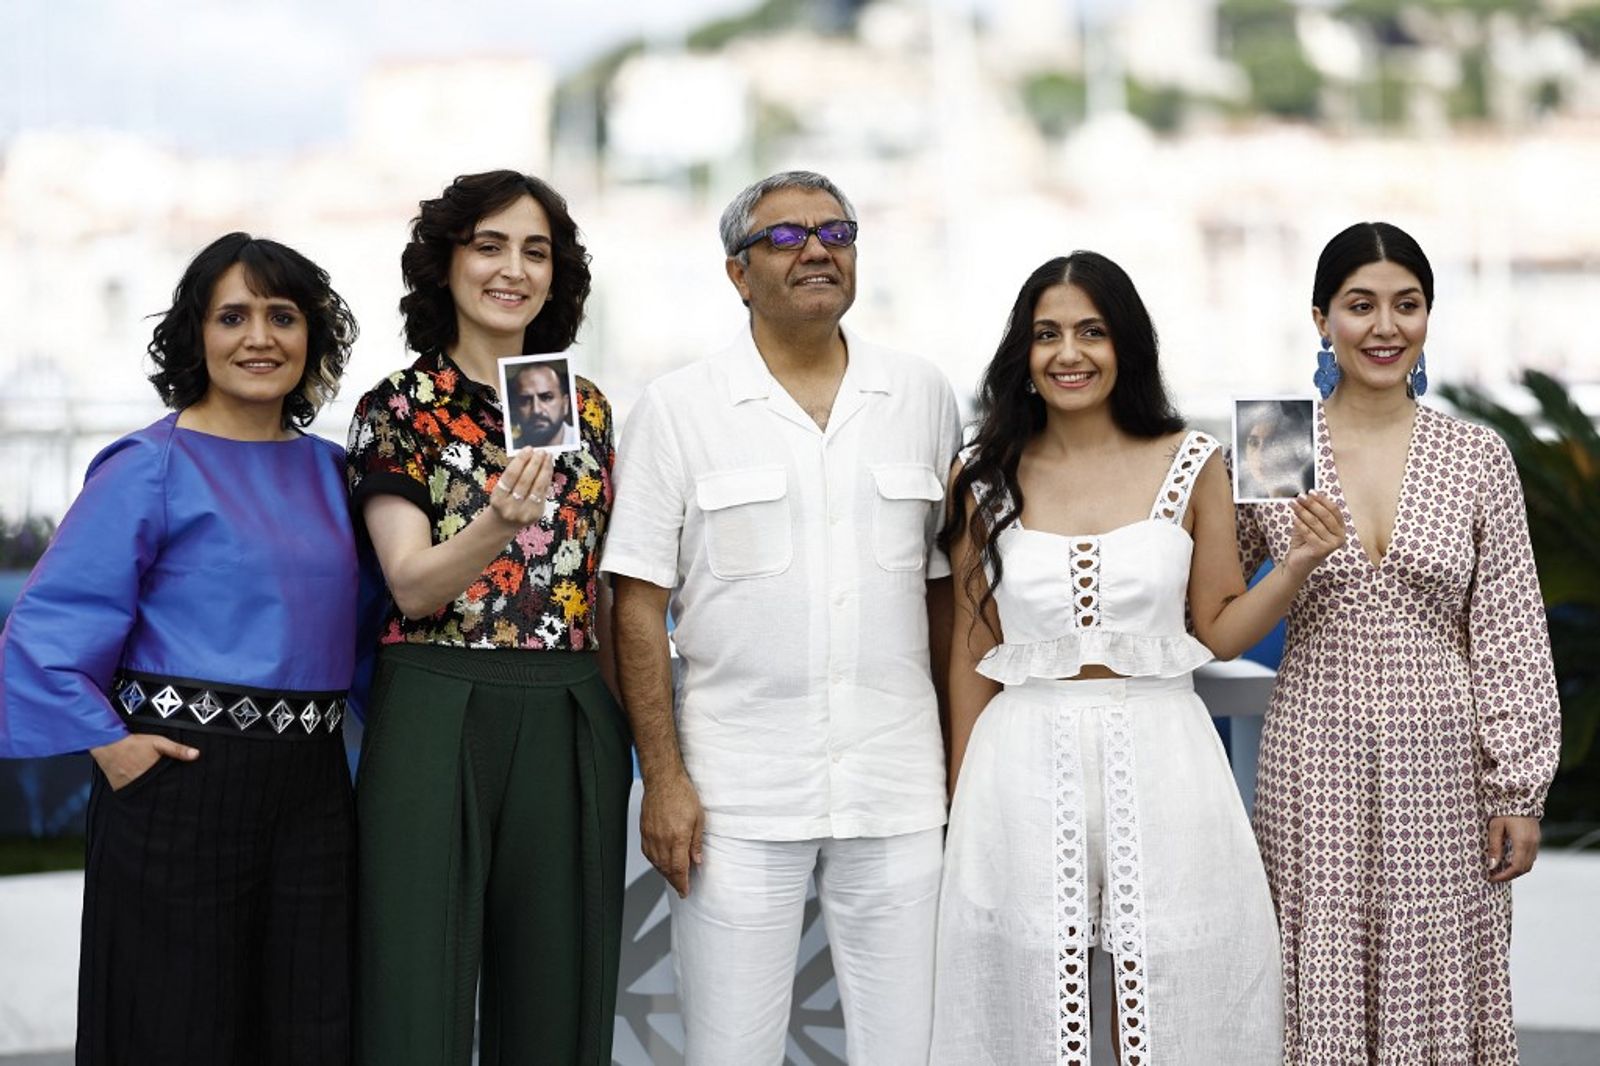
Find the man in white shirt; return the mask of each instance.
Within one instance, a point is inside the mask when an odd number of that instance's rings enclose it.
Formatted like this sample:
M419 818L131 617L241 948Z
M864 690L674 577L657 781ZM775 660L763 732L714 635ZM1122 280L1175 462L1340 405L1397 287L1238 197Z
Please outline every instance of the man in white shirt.
M934 676L942 677L949 636L949 566L934 546L948 469L960 443L959 417L949 383L925 360L884 350L840 328L854 297L857 226L849 200L821 174L788 171L757 182L733 200L721 220L727 275L750 311L750 324L725 351L652 382L624 425L616 466L617 493L601 567L615 577L617 667L645 781L641 826L645 854L671 883L674 959L690 1066L762 1066L782 1063L807 883L815 875L843 1007L849 1061L885 1066L926 1062L930 1034L933 949L945 808L944 761ZM665 617L670 604L684 677L675 718Z

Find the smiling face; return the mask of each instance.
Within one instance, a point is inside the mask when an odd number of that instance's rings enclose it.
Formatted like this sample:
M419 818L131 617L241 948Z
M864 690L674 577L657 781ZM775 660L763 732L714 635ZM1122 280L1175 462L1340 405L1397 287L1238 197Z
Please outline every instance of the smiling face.
M293 301L283 297L263 296L252 291L243 264L234 263L216 280L201 332L209 385L200 403L213 407L243 408L266 405L281 413L283 400L297 387L306 368L309 331L305 315Z
M559 375L549 366L536 365L520 371L510 388L518 444L540 447L554 443L561 433L567 418L567 395Z
M1429 313L1421 283L1409 269L1387 260L1365 264L1345 279L1331 299L1326 314L1313 307L1313 320L1322 336L1329 338L1342 375L1340 389L1348 383L1374 391L1405 388L1407 378L1421 353L1426 337Z
M835 248L826 246L812 233L801 248L785 251L776 249L765 239L748 249L748 264L731 257L727 262L728 275L754 316L771 322L832 320L836 324L854 302L856 247ZM751 233L779 223L795 223L808 227L847 216L842 206L832 195L820 189L789 187L772 191L756 203L749 228Z
M1081 411L1109 402L1118 375L1115 349L1101 313L1082 289L1071 283L1052 285L1041 294L1034 309L1029 366L1030 378L1048 410Z
M525 195L506 207L479 220L467 242L453 249L447 278L457 315L457 343L502 353L520 352L523 333L539 312L547 299L554 276L550 225L544 209L532 197Z

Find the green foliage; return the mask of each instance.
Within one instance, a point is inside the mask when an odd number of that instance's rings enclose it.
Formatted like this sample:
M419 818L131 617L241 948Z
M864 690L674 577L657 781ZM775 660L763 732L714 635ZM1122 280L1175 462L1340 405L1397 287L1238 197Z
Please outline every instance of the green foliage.
M1252 101L1257 108L1272 114L1290 117L1315 117L1319 110L1320 76L1307 60L1300 45L1295 25L1296 7L1287 0L1223 0L1217 10L1220 36L1231 57L1244 71L1250 83Z
M1600 822L1600 747L1594 743L1600 728L1600 433L1559 382L1543 373L1528 371L1521 381L1539 403L1539 420L1549 432L1537 433L1534 425L1470 387L1443 386L1440 393L1466 415L1493 426L1508 444L1521 477L1526 500L1530 534L1549 621L1552 649L1562 705L1562 771L1552 788L1546 818L1555 823Z
M1600 609L1600 488L1600 437L1589 417L1574 404L1561 383L1542 373L1528 370L1522 381L1539 403L1541 419L1554 435L1547 440L1536 433L1533 425L1473 388L1444 386L1441 393L1468 416L1491 425L1505 438L1517 463L1527 499L1530 530L1539 567L1543 594L1548 605L1575 603Z
M1489 117L1487 61L1483 48L1473 48L1464 52L1461 57L1461 81L1450 94L1449 107L1451 118L1459 120L1483 120Z
M1365 27L1375 40L1389 42L1403 40L1408 37L1402 21L1401 11L1408 6L1408 0L1345 0L1334 12L1339 18Z
M1406 102L1410 87L1409 82L1391 70L1384 67L1368 88L1364 100L1363 110L1371 120L1384 127L1395 127L1404 123L1406 116Z
M784 30L802 23L808 6L801 0L764 0L760 4L746 12L706 22L689 33L686 43L692 51L718 51L741 37Z
M1442 11L1463 11L1482 19L1497 13L1505 13L1522 18L1534 17L1542 14L1542 5L1540 0L1427 0L1426 6Z
M1555 24L1570 33L1590 59L1600 59L1600 2L1573 9Z
M1412 43L1411 32L1407 29L1404 11L1413 10L1445 15L1464 13L1481 23L1494 14L1505 13L1521 19L1532 19L1543 15L1540 0L1343 0L1334 11L1339 18L1365 26L1379 42L1392 45Z
M1077 74L1057 71L1031 73L1022 80L1019 90L1025 110L1042 134L1051 138L1061 138L1087 118L1087 94L1085 80ZM1171 133L1182 125L1191 97L1179 87L1147 84L1129 77L1125 82L1127 110L1156 132Z
M1180 89L1173 86L1149 86L1130 77L1127 84L1127 101L1129 111L1155 131L1165 133L1174 131L1181 125L1189 97Z
M1250 82L1252 100L1259 109L1279 116L1313 118L1319 113L1320 75L1306 59L1296 36L1291 33L1286 35L1266 34L1252 35L1239 41L1235 46L1234 58L1244 70Z
M1084 80L1078 75L1052 71L1031 74L1024 78L1020 88L1024 107L1041 132L1050 138L1061 138L1072 127L1085 119L1087 94Z
M1222 0L1217 9L1217 20L1224 40L1234 42L1241 38L1263 33L1272 35L1293 32L1296 8L1289 0Z
M54 533L55 523L47 518L26 516L11 522L0 517L0 569L29 570L43 553Z
M1557 111L1560 107L1564 99L1564 91L1560 82L1554 79L1544 79L1538 84L1534 102L1536 107L1541 114Z

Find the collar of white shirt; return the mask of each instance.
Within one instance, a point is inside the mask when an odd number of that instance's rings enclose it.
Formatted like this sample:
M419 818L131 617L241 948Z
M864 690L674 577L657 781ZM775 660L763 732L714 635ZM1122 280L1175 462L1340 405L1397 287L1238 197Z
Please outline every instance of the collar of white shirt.
M773 401L773 411L814 430L815 425L772 374L756 345L751 330L745 327L717 360L725 376L730 404L735 404L762 399ZM831 429L843 424L864 405L863 394L889 394L893 392L892 380L876 347L841 326L848 350L847 368L839 388L829 422Z

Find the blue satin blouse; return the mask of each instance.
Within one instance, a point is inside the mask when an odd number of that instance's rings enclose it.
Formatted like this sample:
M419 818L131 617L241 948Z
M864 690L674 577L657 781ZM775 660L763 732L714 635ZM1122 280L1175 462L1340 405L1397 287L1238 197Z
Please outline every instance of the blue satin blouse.
M83 488L21 593L0 637L0 757L33 757L77 751L115 741L128 732L107 694L118 669L180 677L217 685L291 691L326 691L350 688L356 660L359 566L344 484L344 452L337 446L313 435L280 442L239 441L176 427L176 413L107 447L91 462Z

